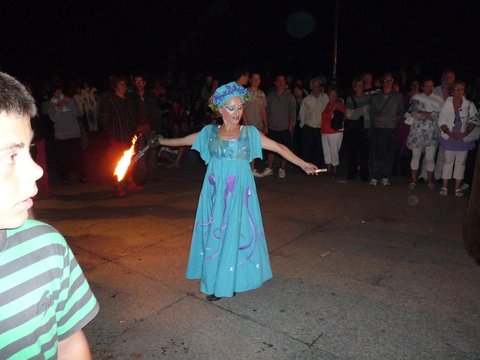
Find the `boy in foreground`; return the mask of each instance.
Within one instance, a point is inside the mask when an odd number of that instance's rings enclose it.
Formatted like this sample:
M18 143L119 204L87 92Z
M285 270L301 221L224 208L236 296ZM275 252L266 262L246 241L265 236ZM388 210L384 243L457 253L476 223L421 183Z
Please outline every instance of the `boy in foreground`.
M89 347L82 329L98 312L98 304L76 260L61 234L49 225L28 218L28 211L33 205L32 199L37 193L36 181L42 176L43 170L31 159L30 150L33 133L29 119L36 114L35 102L22 84L7 74L0 72L0 359L91 359Z

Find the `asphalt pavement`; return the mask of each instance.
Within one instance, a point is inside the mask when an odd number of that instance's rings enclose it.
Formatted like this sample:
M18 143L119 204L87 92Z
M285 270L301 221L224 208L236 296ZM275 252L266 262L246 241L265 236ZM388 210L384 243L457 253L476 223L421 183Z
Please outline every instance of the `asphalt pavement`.
M90 183L53 186L54 198L36 201L34 208L36 217L51 224L63 233L79 261L100 304L100 313L85 329L95 359L390 359L480 359L480 269L466 253L461 240L461 226L467 198L444 197L422 185L408 191L406 178L393 178L391 187L372 187L359 180L335 179L325 175L308 177L289 167L285 180L272 176L256 179L273 273L273 278L258 289L215 302L207 302L197 282L184 279L197 201L205 168L191 152L181 168L160 167L160 181L147 183L142 190L128 192L121 199L114 196L112 182L100 170L106 165L99 162L92 172Z

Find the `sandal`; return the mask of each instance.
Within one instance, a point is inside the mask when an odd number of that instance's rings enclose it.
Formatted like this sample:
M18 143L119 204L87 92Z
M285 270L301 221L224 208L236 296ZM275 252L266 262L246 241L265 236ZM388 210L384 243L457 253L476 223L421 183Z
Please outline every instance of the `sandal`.
M435 190L435 184L433 183L428 183L428 185L427 185L430 190Z
M416 183L412 182L408 185L408 189L412 190L416 187Z
M458 197L463 197L464 195L463 191L460 189L455 189L455 196Z
M441 187L439 194L443 196L449 195L448 194L448 189L445 187Z

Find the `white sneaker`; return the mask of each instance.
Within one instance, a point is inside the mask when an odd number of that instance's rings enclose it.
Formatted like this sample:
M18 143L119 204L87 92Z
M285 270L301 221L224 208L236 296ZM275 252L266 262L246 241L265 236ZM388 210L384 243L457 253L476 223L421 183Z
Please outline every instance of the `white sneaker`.
M261 175L264 176L268 176L273 175L273 170L271 168L267 167L262 171Z
M278 172L278 177L281 178L285 178L286 176L286 174L285 169L281 169L281 167Z
M391 184L388 178L383 178L381 181L382 185L385 186L391 186Z
M370 181L369 185L373 186L377 186L378 182L378 180L374 178L373 177Z
M262 177L265 176L261 173L259 173L257 169L254 169L252 172L253 176L256 177Z

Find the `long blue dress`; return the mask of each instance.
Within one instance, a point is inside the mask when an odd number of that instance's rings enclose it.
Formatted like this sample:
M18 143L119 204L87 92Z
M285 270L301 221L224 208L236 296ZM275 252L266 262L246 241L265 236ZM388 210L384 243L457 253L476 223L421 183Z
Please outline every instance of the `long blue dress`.
M251 290L259 287L272 276L256 188L250 165L253 158L262 158L260 134L254 126L241 126L239 138L227 141L219 138L217 125L208 125L201 130L192 148L198 151L208 166L200 195L186 274L186 279L200 279L200 290L207 294L214 294L220 297L232 297L233 293Z

